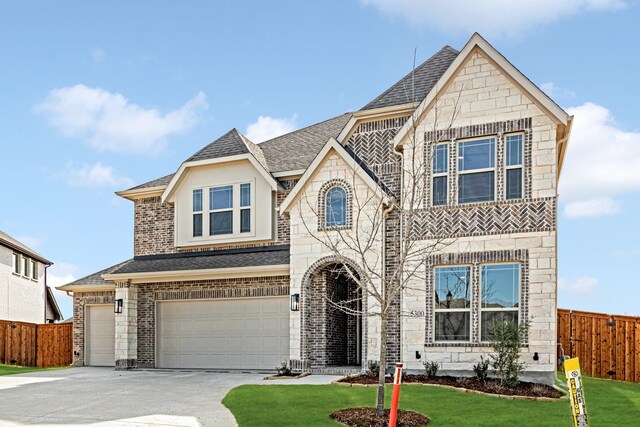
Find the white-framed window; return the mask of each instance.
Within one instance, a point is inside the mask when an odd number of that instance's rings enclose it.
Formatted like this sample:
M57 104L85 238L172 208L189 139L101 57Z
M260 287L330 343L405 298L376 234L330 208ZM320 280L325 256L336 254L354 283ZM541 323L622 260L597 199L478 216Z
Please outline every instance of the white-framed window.
M520 307L521 267L519 263L500 263L498 264L485 264L480 266L480 341L490 341L492 338L492 325L497 320L508 320L518 324Z
M240 233L247 233L251 231L252 200L251 193L251 184L247 183L242 183L244 184L240 184Z
M335 186L330 188L326 191L325 202L325 228L342 227L347 225L347 198L346 191L340 186Z
M496 185L495 175L496 173L496 137L484 137L475 139L458 142L458 203L460 204L490 201L495 201Z
M38 265L36 261L32 259L30 260L31 266L30 264L31 270L31 277L33 280L37 280L38 278Z
M12 256L13 273L19 275L21 274L21 259L22 259L20 255L16 253L13 253Z
M25 277L29 278L30 268L30 263L28 258L23 256L22 259L22 275Z
M523 196L523 134L512 134L505 137L505 197L507 200L516 199L521 199Z
M225 186L209 188L209 236L233 234L233 185L227 185Z
M192 237L201 237L203 232L203 189L194 189L192 193Z
M448 194L448 167L449 147L447 143L435 145L433 149L432 170L432 206L441 206L447 204Z
M471 266L467 265L460 266L443 266L434 268L435 285L434 324L434 337L436 342L470 342L471 338Z

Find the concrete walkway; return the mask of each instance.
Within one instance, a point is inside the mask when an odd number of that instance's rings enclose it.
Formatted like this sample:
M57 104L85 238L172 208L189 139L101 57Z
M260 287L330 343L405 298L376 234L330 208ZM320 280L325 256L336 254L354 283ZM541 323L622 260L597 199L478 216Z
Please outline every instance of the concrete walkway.
M85 367L14 375L0 376L0 426L116 426L120 427L143 426L237 426L232 413L220 403L229 390L243 384L327 384L339 377L314 375L294 380L277 380L263 381L264 374L226 373L214 373L202 371L168 371L164 370L116 371L111 368L93 368Z

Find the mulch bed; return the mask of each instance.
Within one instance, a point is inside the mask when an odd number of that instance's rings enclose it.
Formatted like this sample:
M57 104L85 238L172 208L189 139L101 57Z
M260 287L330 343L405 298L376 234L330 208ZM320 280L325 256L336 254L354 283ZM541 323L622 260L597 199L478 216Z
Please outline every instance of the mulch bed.
M387 409L382 417L376 417L376 408L348 408L336 411L331 414L330 417L338 422L348 426L367 427L387 427L389 420L389 410ZM425 426L430 422L427 416L412 411L398 410L397 421L397 427L418 427Z
M563 394L552 386L527 382L520 382L517 387L512 388L501 386L498 380L494 379L489 379L482 381L476 378L459 378L448 376L442 376L430 377L424 374L405 374L402 379L403 383L430 384L443 385L472 390L486 393L513 396L556 398L561 398ZM355 384L377 384L379 376L368 373L366 374L346 377L338 381L340 382ZM393 378L387 377L386 382L391 383Z

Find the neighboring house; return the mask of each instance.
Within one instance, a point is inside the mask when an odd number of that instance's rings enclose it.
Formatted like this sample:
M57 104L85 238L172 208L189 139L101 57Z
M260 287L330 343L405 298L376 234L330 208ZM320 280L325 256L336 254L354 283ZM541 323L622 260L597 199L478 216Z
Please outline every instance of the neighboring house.
M0 320L6 320L35 323L39 324L56 322L62 319L61 313L51 289L46 284L46 270L52 263L23 244L0 230Z
M415 150L403 150L414 135L419 146L435 158L424 166L419 226L409 235L401 236L392 210L369 252L385 256L376 275L396 262L392 248L402 239L415 239L422 247L443 236L452 243L427 257L424 270L402 294L390 324L389 362L403 361L409 369L422 369L422 360L440 361L444 370L466 375L480 356L492 350L487 338L490 321L498 312L514 320L533 318L524 352L528 375L552 383L556 364L556 267L557 185L572 118L476 33L461 51L446 46L359 111L345 114L256 145L234 128L184 161L174 173L117 194L134 202L134 258L59 288L74 293L74 347L76 365L116 365L116 369L145 368L271 369L286 359L296 368L326 373L347 367L360 371L378 357L378 318L332 311L326 295L349 294L354 288L347 278L334 276L336 257L321 241L335 237L337 227L348 232L366 228L366 213L358 215L357 199L372 196L388 205L401 192L401 170L412 162ZM358 309L372 309L372 300L354 293ZM359 268L356 255L346 250L341 260L350 259L355 269Z

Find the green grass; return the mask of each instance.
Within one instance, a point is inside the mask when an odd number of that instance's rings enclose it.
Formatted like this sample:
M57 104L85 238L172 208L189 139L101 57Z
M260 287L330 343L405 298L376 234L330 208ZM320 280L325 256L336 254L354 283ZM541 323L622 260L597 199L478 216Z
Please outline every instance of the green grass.
M335 409L360 406L374 406L375 388L346 387L331 385L244 385L231 390L223 400L223 404L229 408L236 418L240 427L251 426L334 426L339 425L328 417ZM569 401L565 398L555 402L522 401L468 394L452 390L408 384L402 386L400 408L413 410L425 414L431 418L431 426L571 426ZM594 427L607 426L640 426L640 384L585 378L586 401L590 425ZM389 387L386 394L387 405L392 391Z
M65 367L48 368L26 367L20 366L8 365L4 365L0 364L0 376L5 375L18 374L25 373L42 371L59 369L63 369Z

